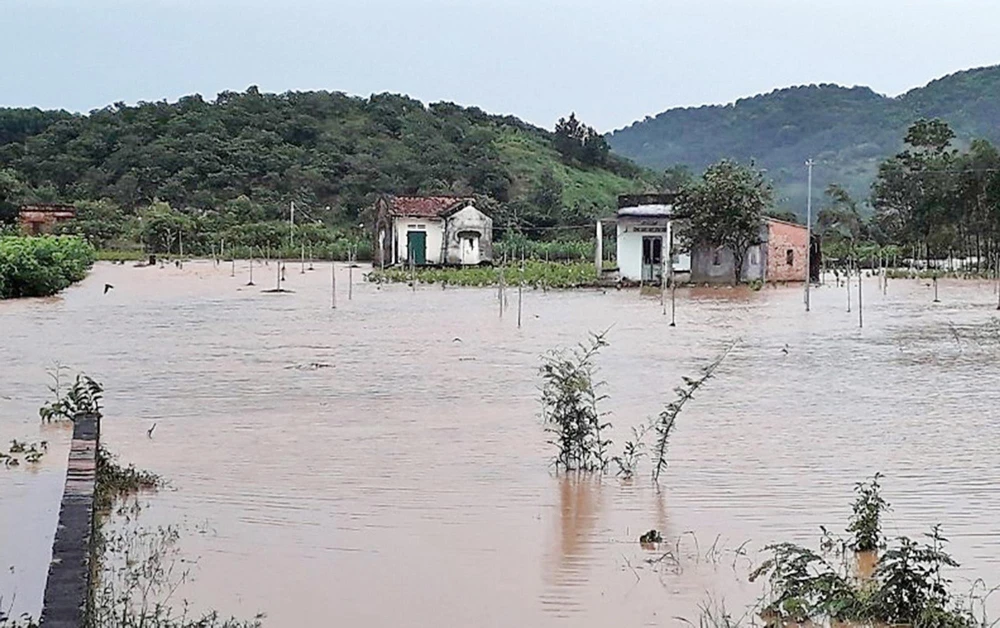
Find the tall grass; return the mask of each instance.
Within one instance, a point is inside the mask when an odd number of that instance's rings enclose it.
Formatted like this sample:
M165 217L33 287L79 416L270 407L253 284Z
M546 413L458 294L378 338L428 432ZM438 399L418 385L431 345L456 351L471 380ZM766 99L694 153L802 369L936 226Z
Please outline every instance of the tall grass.
M33 237L5 236L0 238L0 298L36 297L53 295L85 277L95 260L96 253L93 247L83 239L71 236L47 236Z

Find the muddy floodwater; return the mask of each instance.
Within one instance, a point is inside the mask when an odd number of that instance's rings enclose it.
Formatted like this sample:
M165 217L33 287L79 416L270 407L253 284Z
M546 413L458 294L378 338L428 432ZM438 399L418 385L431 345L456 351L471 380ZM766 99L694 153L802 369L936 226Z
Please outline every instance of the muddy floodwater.
M817 287L811 313L804 313L801 287L738 290L682 289L677 292L677 327L670 328L657 298L632 291L524 292L522 329L516 325L516 289L501 320L495 290L369 285L355 269L353 300L347 300L347 266L337 266L338 310L331 309L329 264L301 273L299 263L287 266L286 294L262 294L275 283L274 264L255 268L256 287L246 287L247 268L201 262L161 269L99 264L85 281L56 298L0 302L0 443L13 438L48 439L50 453L39 466L0 470L0 590L17 610L38 612L61 492L69 434L65 426L39 427L37 408L48 396L46 369L57 361L92 375L107 386L103 441L121 457L167 477L171 487L147 498L148 524L180 523L184 555L197 562L194 579L177 593L196 607L246 617L263 610L268 626L677 626L711 598L739 615L759 590L745 581L746 561L768 542L787 540L815 545L820 525L843 529L854 483L882 470L889 512L886 533L918 535L940 522L963 569L954 576L961 592L976 578L1000 585L1000 337L993 284L941 281L939 304L924 281L890 281L887 296L866 279L862 330L842 288ZM610 345L599 358L617 452L630 428L657 414L683 376L694 374L737 337L737 347L678 419L659 493L650 485L648 459L633 482L555 476L538 411L539 355L607 328ZM666 552L640 548L636 538L653 527L679 560L648 564Z

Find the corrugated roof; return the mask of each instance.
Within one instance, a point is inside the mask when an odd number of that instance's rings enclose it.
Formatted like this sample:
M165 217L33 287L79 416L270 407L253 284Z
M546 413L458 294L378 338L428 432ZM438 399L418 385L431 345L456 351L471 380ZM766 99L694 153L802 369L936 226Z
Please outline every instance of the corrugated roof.
M441 216L453 209L472 203L472 199L452 196L397 196L390 199L390 213L394 215L432 218Z

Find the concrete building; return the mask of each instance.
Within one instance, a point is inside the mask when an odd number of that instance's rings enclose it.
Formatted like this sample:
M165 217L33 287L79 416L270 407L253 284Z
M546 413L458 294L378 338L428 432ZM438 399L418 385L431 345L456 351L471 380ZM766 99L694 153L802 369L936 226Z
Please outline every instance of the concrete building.
M616 254L620 279L624 281L655 283L660 281L665 259L671 249L672 223L678 218L673 205L676 195L670 194L645 194L641 195L624 195L619 197L616 224ZM690 268L690 257L677 253L675 246L673 257L674 272L687 272Z
M476 208L473 199L448 196L388 196L379 199L375 204L374 247L374 261L376 265L408 264L411 259L415 265L475 265L493 262L492 219Z
M806 275L806 251L808 234L806 226L766 217L762 223L760 233L760 244L749 247L744 260L741 281L746 282L758 280L768 282L804 282ZM692 247L691 281L697 283L733 283L735 271L734 255L730 249L701 244ZM812 268L818 269L818 245L814 238Z
M52 232L56 224L75 218L76 214L76 206L63 204L32 204L20 206L18 216L18 221L21 231L29 235L36 235Z

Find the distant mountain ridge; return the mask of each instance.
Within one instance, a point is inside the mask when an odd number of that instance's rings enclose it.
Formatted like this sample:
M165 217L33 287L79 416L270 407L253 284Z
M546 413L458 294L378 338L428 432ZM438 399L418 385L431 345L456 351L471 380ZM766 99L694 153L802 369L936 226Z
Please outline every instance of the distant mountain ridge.
M844 184L859 201L867 198L879 161L899 151L908 125L919 118L942 118L954 128L959 146L981 137L1000 144L1000 65L956 72L894 98L881 95L867 87L843 87L831 84L790 87L739 100L732 104L672 109L608 134L608 139L613 151L642 165L660 170L677 165L688 165L696 173L724 156L744 161L754 160L775 181L778 205L804 216L806 204L806 159L815 160L813 196L814 207L821 206L823 191L828 183Z

